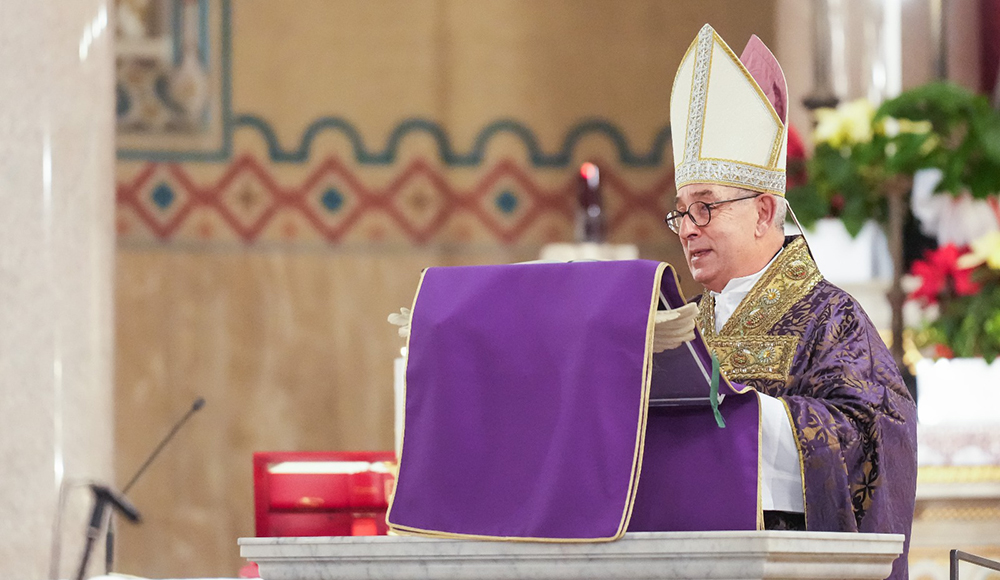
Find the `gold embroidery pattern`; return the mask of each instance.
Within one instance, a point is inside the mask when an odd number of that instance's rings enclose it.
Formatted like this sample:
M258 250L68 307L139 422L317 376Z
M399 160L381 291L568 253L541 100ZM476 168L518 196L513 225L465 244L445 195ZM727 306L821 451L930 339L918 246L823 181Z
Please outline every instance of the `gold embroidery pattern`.
M751 379L787 381L799 339L793 335L775 336L767 333L791 307L807 295L822 277L808 253L808 248L800 237L790 243L744 299L719 333L715 333L715 299L707 292L699 304L698 325L706 341L719 358L720 364L729 379L741 382Z
M809 255L807 247L801 238L797 238L787 246L778 259L765 273L742 302L720 332L725 336L745 336L766 332L795 304L805 297L823 277Z
M743 338L731 338L716 336L709 343L720 360L720 366L725 369L727 378L740 382L750 379L761 379L785 381L788 376L799 339L794 336L766 336Z
M715 306L715 302L714 298L709 292L705 292L702 297L699 303L699 312L696 321L699 329L704 339L709 343L715 336L715 318L714 314Z

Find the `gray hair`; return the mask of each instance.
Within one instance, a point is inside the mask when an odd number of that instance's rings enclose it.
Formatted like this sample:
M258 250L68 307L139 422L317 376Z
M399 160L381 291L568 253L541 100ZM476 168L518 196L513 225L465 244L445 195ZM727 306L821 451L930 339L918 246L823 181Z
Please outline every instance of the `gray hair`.
M783 196L775 196L778 197L773 220L773 226L780 229L783 229L786 221L788 206L788 200Z

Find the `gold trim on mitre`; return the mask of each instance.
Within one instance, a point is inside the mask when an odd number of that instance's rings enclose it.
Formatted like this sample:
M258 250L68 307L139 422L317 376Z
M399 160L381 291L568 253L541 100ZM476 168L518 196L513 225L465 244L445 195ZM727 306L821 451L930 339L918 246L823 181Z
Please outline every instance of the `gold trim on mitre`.
M706 24L692 43L681 62L674 80L670 105L675 171L675 184L678 189L690 183L720 184L784 196L786 181L785 169L787 138L786 126L765 94L742 62L710 25Z

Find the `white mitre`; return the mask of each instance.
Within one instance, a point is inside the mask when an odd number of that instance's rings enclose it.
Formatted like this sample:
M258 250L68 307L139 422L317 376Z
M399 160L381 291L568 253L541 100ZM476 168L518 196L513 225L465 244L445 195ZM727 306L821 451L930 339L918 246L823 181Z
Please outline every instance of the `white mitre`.
M670 111L676 188L691 183L720 184L784 196L786 179L787 119L787 91L784 76L774 56L757 36L752 36L739 59L711 26L706 24L688 49L678 69L671 94Z

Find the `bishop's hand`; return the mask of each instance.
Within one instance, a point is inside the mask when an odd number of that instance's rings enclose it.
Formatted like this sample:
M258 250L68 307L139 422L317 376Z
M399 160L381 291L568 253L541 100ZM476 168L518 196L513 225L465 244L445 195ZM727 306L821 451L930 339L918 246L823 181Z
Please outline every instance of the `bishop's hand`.
M389 314L387 319L389 323L399 326L398 331L399 336L405 338L409 337L410 329L411 313L410 309L404 307L400 309L400 313L393 313Z
M653 348L654 353L676 348L682 344L695 338L695 322L698 311L698 306L692 302L676 309L656 312L655 317Z

